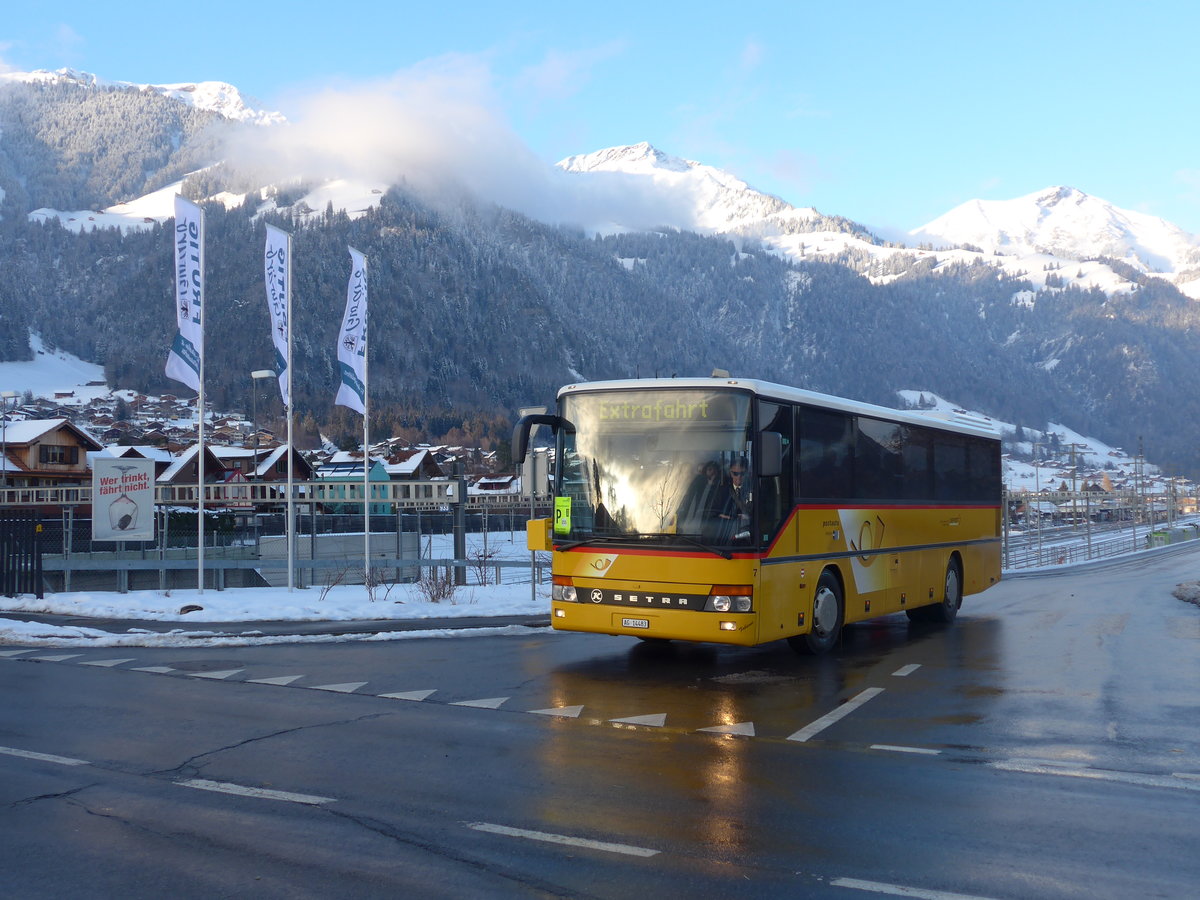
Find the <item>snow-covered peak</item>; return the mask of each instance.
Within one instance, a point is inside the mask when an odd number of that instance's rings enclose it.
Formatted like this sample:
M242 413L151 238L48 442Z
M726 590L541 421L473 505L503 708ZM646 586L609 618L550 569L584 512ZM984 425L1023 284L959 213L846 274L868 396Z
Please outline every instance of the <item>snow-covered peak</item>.
M793 207L777 197L758 191L727 171L664 153L647 142L567 157L556 165L564 171L577 174L611 173L629 177L649 179L653 186L664 193L689 198L693 221L679 224L683 227L709 233L734 232L779 233L788 220L818 219L819 215L814 209Z
M11 83L75 84L84 88L131 88L158 93L198 109L214 112L228 119L260 125L280 124L286 121L281 113L254 108L235 86L222 82L212 81L155 85L104 80L93 74L67 68L62 68L54 71L38 70L31 72L18 72L0 73L0 84Z
M990 253L1026 256L1042 253L1073 260L1106 257L1122 260L1145 272L1179 273L1200 261L1200 244L1195 237L1169 222L1153 216L1123 209L1071 187L1055 186L1006 201L970 200L910 234L915 238L951 244L970 244Z

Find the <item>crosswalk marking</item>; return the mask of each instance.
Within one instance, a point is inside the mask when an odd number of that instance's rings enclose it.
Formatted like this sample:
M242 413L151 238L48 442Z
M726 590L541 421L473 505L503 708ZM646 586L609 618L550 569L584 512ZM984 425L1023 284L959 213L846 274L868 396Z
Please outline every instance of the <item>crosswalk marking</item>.
M148 667L143 667L131 668L130 671L136 671L160 674L168 674L177 671L173 668L164 666L152 666Z
M44 656L32 657L28 657L28 659L40 661L56 662L60 662L81 656L83 654L63 654L59 655Z
M752 737L756 734L753 722L734 723L733 724L714 726L698 729L699 732L733 735L748 736Z
M0 657L9 658L16 657L23 654L34 652L32 648L28 649L24 649L0 651Z

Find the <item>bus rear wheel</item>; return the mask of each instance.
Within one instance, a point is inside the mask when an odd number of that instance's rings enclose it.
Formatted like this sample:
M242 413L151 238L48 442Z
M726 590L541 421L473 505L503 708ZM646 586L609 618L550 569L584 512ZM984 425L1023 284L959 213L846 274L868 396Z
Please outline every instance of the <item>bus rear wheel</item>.
M839 637L844 619L844 603L840 584L833 572L825 570L820 577L814 597L811 629L807 634L792 636L787 639L791 647L798 652L810 655L820 655L832 648Z
M959 562L955 557L947 563L942 602L935 604L908 610L909 620L948 624L954 622L962 602L962 576Z

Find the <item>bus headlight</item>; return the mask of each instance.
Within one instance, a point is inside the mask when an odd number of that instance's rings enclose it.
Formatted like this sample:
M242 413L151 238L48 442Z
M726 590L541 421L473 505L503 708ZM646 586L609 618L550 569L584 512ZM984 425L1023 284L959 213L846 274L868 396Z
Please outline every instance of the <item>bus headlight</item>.
M552 599L556 601L567 602L577 602L577 593L576 589L569 578L563 577L555 577L552 586Z
M706 611L747 613L753 611L752 592L751 586L745 585L714 585L705 606Z

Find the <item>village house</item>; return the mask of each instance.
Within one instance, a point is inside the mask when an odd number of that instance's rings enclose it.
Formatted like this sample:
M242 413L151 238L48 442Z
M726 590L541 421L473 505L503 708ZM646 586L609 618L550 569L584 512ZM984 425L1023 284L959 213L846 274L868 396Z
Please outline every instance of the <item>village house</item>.
M85 431L64 418L8 422L3 429L3 451L0 455L0 485L14 487L49 487L91 483L87 453L102 450L104 446Z

